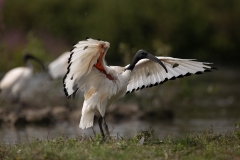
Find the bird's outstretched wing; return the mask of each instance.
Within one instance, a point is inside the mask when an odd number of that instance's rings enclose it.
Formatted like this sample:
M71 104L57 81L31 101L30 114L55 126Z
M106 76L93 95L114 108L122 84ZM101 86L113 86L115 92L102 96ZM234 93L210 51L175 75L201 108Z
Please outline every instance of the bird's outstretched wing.
M181 59L169 57L156 57L161 60L166 67L168 71L168 74L163 68L163 67L156 63L152 61L145 59L139 61L136 65L132 72L127 89L127 93L130 93L136 90L145 88L150 87L161 84L167 81L167 80L171 80L185 76L188 76L192 74L200 74L204 72L208 72L215 68L211 66L212 63L199 62L192 59Z
M92 67L96 64L96 68L106 73L106 68L105 70L106 65L104 60L107 50L110 46L111 45L107 42L92 39L88 39L84 41L80 41L79 43L75 45L73 51L72 49L71 54L68 61L69 65L68 66L68 70L63 80L64 87L64 91L67 97L73 96L73 98L75 94L78 90L82 83L84 83L86 76L92 71Z
M70 56L70 52L64 52L63 54L58 57L58 58L51 62L48 66L48 72L52 79L56 79L60 77L62 77L66 74L68 65L68 60Z

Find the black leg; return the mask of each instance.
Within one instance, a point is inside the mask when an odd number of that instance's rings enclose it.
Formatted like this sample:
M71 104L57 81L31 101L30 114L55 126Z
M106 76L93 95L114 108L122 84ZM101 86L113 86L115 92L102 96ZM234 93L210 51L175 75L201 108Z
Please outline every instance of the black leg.
M95 137L96 135L95 131L93 127L91 127L94 135Z
M15 109L15 113L19 114L22 109L22 104L20 103L15 104L17 105Z
M103 117L104 124L105 132L106 132L109 137L110 135L108 128L108 125L106 124L105 117Z
M102 126L102 123L103 117L100 116L99 120L98 121L99 126L101 133L103 140L105 136Z

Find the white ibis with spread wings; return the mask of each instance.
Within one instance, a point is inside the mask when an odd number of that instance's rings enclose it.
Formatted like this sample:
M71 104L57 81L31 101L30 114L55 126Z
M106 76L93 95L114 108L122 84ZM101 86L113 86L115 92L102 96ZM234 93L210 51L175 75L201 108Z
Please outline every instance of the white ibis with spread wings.
M139 50L134 57L131 63L125 67L115 66L108 66L105 60L106 53L110 46L110 43L101 40L87 39L76 44L71 52L68 63L69 63L68 70L63 80L65 93L67 97L74 97L77 91L80 90L84 92L84 102L82 110L82 114L79 127L83 129L88 128L93 126L94 118L94 112L99 111L100 115L101 115L98 121L102 137L106 136L102 128L104 127L106 133L109 135L108 127L105 121L105 114L106 110L114 101L128 93L136 90L161 84L167 80L208 71L214 69L210 63L197 62L197 61L190 59L181 59L169 57L156 57L152 55L144 50Z

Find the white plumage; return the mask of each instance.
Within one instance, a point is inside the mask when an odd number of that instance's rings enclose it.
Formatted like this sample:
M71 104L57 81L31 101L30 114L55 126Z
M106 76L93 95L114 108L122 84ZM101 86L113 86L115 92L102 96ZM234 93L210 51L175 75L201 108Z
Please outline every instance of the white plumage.
M52 79L56 79L62 77L66 74L68 65L68 59L70 56L70 52L65 52L58 57L58 58L51 62L48 66L48 72Z
M149 60L145 59L139 61L136 65L134 69L131 74L131 79L130 77L129 83L127 87L127 93L132 92L135 90L141 89L147 87L152 87L152 86L161 84L167 81L167 80L171 80L185 76L188 76L192 74L200 74L203 72L207 72L211 70L212 69L211 64L212 63L208 63L198 62L193 59L183 59L168 57L156 57L163 62L166 67L168 71L168 73L166 73L160 65Z
M18 100L21 91L27 84L32 75L33 69L29 67L19 67L15 68L6 73L2 80L1 79L0 85L1 93L5 96L13 99L14 100Z
M63 81L64 85L64 90L67 97L75 96L76 93L79 89L84 92L84 102L82 110L82 116L80 122L79 127L83 129L88 128L93 126L94 112L99 111L101 116L99 120L99 124L103 138L104 137L104 133L102 129L102 120L104 120L104 126L107 133L109 134L107 126L104 118L106 109L117 99L124 96L125 94L145 87L149 87L163 83L167 80L185 76L191 74L195 74L211 70L212 68L209 63L198 62L190 59L180 59L169 57L155 57L143 50L138 51L130 64L124 67L114 66L107 66L105 60L105 56L110 44L104 41L91 39L87 39L76 44L70 55L68 70Z
M29 59L32 59L38 62L44 68L42 64L38 59L31 55L27 54L25 54L23 58L24 62L26 63L26 67L20 67L14 68L7 72L2 79L0 83L0 90L2 95L11 99L14 101L18 101L20 97L21 91L26 87L29 82L30 78L32 77L33 71L33 67L29 61Z

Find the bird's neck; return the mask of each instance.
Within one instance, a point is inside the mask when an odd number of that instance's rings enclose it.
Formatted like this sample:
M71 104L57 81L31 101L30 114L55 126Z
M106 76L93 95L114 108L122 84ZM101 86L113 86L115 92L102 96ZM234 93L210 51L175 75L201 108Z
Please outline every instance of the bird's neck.
M30 61L26 61L25 63L26 67L30 68L28 69L33 69L33 66L31 62Z
M114 78L111 74L107 73L104 67L105 65L106 67L106 65L104 61L104 52L101 52L101 53L98 59L96 64L94 66L101 72L106 75L106 77L110 80L114 80Z
M136 57L134 57L132 61L129 65L125 70L131 70L131 72L134 68L136 64L140 59L139 59Z

